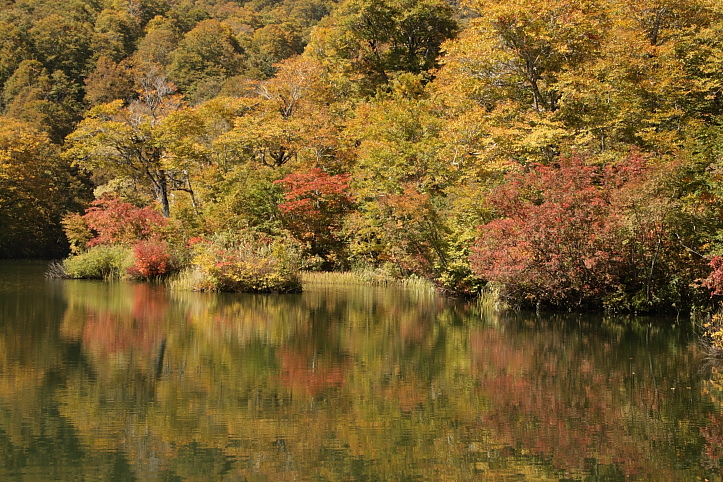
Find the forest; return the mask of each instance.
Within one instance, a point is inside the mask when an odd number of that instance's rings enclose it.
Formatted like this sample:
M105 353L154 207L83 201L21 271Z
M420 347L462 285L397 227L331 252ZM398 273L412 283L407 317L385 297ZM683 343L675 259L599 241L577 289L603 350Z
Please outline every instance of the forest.
M719 0L461 0L69 0L1 0L0 17L0 257L68 258L59 267L65 276L158 278L174 273L176 285L201 290L286 292L300 290L299 271L355 271L368 277L425 279L448 293L475 295L492 289L510 305L556 309L646 312L712 307L723 291L723 5Z

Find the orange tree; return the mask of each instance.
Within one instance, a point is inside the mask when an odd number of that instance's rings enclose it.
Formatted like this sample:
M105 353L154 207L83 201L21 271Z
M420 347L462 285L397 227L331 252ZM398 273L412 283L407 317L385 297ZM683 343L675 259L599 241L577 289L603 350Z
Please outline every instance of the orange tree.
M344 245L341 231L345 215L352 209L353 202L349 189L350 175L346 174L331 175L317 167L307 172L294 172L276 182L286 190L285 201L279 205L285 227L290 230L298 240L309 244L309 255L324 259L322 266L328 268L341 261Z

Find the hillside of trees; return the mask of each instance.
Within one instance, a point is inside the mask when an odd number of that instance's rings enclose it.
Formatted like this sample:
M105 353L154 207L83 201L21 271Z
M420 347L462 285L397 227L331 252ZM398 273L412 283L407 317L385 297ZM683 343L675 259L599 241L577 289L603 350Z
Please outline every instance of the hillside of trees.
M526 306L634 311L688 308L710 303L710 292L723 293L723 95L723 5L717 0L530 0L466 1L422 0L256 0L244 1L186 0L4 0L0 12L0 256L75 257L122 247L136 256L131 272L147 278L195 263L233 288L246 273L224 270L253 255L258 265L290 252L304 270L369 270L393 277L417 276L451 292L472 294L494 285L509 302Z

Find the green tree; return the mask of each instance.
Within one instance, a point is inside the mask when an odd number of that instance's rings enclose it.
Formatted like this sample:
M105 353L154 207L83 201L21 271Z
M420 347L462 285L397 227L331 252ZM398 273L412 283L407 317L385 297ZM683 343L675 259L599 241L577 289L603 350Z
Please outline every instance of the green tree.
M441 119L436 113L432 101L424 95L407 96L411 86L396 85L401 92L390 98L359 106L347 134L358 145L356 162L352 171L352 183L359 211L346 223L352 252L357 261L377 265L388 263L396 269L396 274L414 274L432 279L439 277L447 262L448 227L445 222L445 208L444 191L453 181L454 173L440 155L444 144L440 137Z
M135 42L140 33L137 24L129 11L120 11L109 9L105 9L100 12L96 18L94 26L95 35L93 41L93 52L96 57L103 55L112 59L117 62L122 61L135 50Z
M194 101L205 100L217 94L223 81L228 78L240 72L243 58L243 53L230 28L217 20L206 20L197 24L191 31L187 33L179 43L178 47L171 55L172 60L168 70L169 78L176 83L180 91Z
M3 100L7 107L6 111L8 116L32 123L37 127L48 132L52 140L57 143L61 143L64 137L72 130L75 123L80 119L83 107L79 100L82 91L79 85L75 84L61 71L55 71L51 76L39 61L32 60L24 60L5 84L3 91Z
M455 36L459 28L453 17L454 11L448 3L435 0L402 0L393 2L382 0L348 0L342 4L326 19L322 21L314 32L310 45L310 53L325 62L330 70L339 71L353 79L358 76L364 92L373 94L377 87L385 85L400 72L408 72L417 74L426 73L436 67L441 45L446 40Z
M15 25L6 22L0 21L0 36L3 40L0 43L0 87L4 85L22 61L28 58L30 53L29 49L24 40L21 32Z
M255 30L248 49L248 57L246 61L246 66L247 73L256 77L267 78L275 74L274 64L288 58L303 53L304 44L300 29L294 22L284 22L279 24L270 24Z
M33 46L34 53L40 59L49 72L59 70L65 73L71 80L79 82L88 70L92 56L93 28L91 24L54 13L34 23L28 33Z
M156 65L165 68L172 62L171 54L176 49L181 38L181 34L173 21L160 17L152 21L147 25L146 34L138 41L138 45L133 57L136 64L142 65L147 64Z

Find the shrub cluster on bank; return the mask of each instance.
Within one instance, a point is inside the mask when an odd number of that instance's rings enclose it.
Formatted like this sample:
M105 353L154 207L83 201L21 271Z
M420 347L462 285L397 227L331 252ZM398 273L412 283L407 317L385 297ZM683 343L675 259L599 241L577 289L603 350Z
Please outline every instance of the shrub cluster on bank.
M513 173L495 190L490 199L499 217L481 227L470 258L473 269L480 277L502 286L501 294L508 302L519 305L581 310L606 309L610 311L647 312L694 305L704 300L705 292L695 280L705 276L709 269L706 258L686 248L680 236L689 237L688 228L675 214L675 198L659 194L660 176L671 176L670 170L652 166L644 156L634 153L612 165L598 166L584 162L581 158L562 159L557 166L534 165L526 172Z
M244 237L217 235L208 240L197 238L191 240L190 246L192 257L189 265L183 269L171 283L172 287L197 291L283 293L300 292L302 288L299 270L300 259L298 246L291 241L260 236L254 237L246 233Z
M157 212L149 208L138 208L114 198L107 197L97 201L82 215L71 215L65 218L64 224L73 252L60 266L54 266L52 276L80 279L104 279L167 280L172 288L199 291L249 292L270 292L285 293L302 291L299 272L300 260L300 247L290 238L273 238L248 231L233 233L219 233L209 237L196 237L186 240Z

